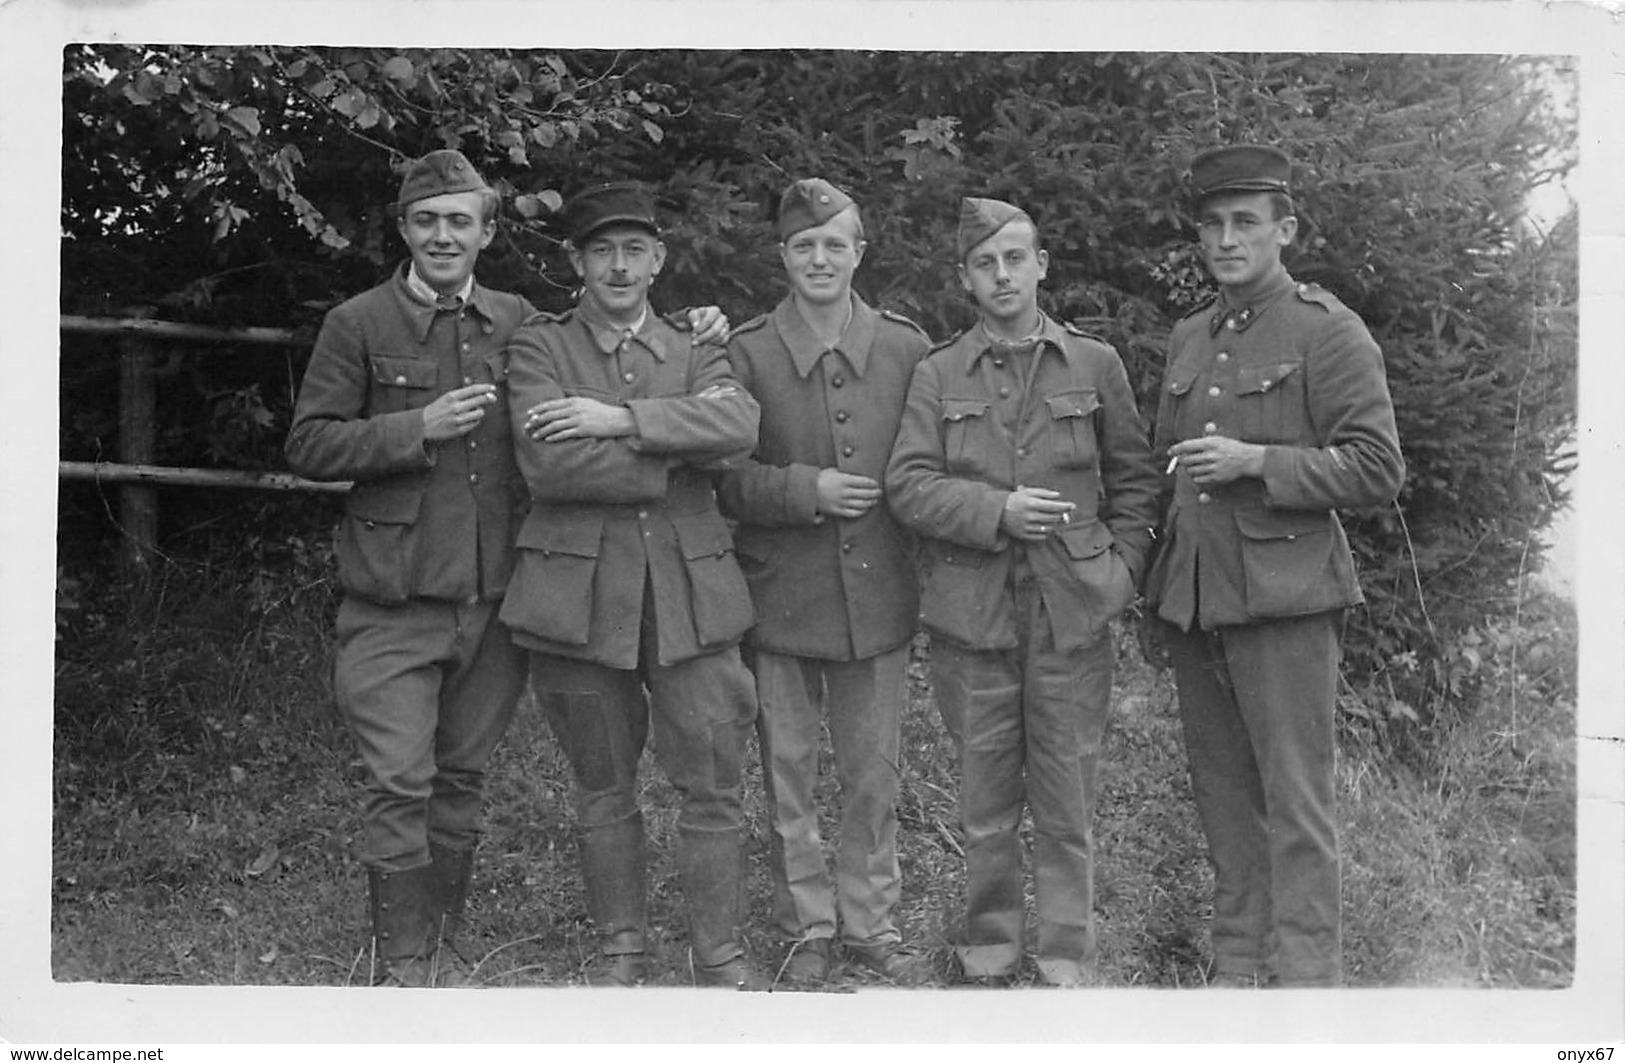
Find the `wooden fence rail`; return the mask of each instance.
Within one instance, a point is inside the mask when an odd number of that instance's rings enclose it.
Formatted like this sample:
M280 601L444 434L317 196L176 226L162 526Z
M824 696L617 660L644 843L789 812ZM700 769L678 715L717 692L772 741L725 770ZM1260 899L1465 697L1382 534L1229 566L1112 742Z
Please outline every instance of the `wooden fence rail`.
M339 492L349 490L350 483L318 483L284 473L188 468L154 465L155 413L154 353L164 341L197 345L253 345L265 347L309 347L312 339L291 330L254 327L227 329L142 318L110 319L63 315L59 321L62 332L119 336L120 373L118 463L59 461L59 478L66 480L85 480L120 484L120 519L124 534L123 563L134 576L149 572L156 546L158 517L157 485L292 491Z

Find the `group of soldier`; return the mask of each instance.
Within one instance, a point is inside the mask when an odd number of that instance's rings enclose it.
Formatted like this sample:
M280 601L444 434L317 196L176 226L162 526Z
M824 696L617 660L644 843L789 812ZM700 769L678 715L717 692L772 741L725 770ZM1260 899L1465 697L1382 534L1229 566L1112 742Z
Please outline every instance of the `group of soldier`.
M1390 501L1405 475L1380 353L1360 319L1323 289L1294 282L1280 258L1295 236L1290 159L1274 148L1236 144L1201 153L1189 165L1200 246L1219 293L1173 329L1152 441L1116 351L1038 308L1050 257L1032 216L1006 201L964 198L957 233L958 278L977 308L977 324L939 346L904 317L868 306L851 287L867 246L859 204L824 179L795 180L782 194L776 220L789 292L773 310L733 330L713 307L665 319L648 302L667 255L650 192L630 182L588 188L560 213L580 299L557 315L475 282L474 261L494 237L499 197L459 152L439 150L409 164L397 199L399 231L411 255L388 280L328 313L304 377L286 450L292 469L314 479L353 480L339 532L335 693L368 771L360 855L370 881L375 981L411 986L467 983L476 964L463 933L486 765L527 682L573 772L582 882L600 946L583 976L591 985L636 986L653 977L638 763L647 743L679 797L674 853L686 912L689 984L749 989L823 984L842 960L901 986L928 980L928 964L899 932L898 800L909 651L916 630L929 632L931 688L954 750L966 875L955 979L989 987L1016 982L1027 954L1021 820L1031 814L1037 979L1057 987L1098 984L1093 885L1096 763L1109 716L1115 647L1110 624L1143 593L1145 646L1174 669L1195 797L1215 871L1212 983L1328 987L1341 979L1332 717L1342 611L1361 595L1336 508ZM770 816L771 924L784 949L766 964L743 949L742 781L754 727ZM825 730L841 795L833 875L824 858L816 798Z

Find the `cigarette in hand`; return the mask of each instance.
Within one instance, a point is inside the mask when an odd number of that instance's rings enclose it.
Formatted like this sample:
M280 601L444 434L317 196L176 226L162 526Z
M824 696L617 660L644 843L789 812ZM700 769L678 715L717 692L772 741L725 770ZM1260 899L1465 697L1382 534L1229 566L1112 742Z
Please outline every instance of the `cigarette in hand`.
M1165 470L1165 475L1172 475L1175 471L1179 459L1177 455L1174 455L1170 460Z

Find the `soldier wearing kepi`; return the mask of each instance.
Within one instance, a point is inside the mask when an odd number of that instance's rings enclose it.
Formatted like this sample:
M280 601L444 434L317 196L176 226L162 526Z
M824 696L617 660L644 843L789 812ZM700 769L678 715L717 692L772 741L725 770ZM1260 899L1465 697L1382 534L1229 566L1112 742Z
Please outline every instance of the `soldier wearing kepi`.
M1219 298L1182 319L1172 332L1156 430L1154 458L1167 469L1162 545L1144 586L1153 639L1161 636L1174 669L1195 797L1215 872L1212 942L1216 984L1260 985L1275 977L1283 986L1332 986L1340 983L1340 893L1333 766L1335 694L1343 611L1362 600L1350 550L1334 508L1379 505L1396 497L1405 473L1380 350L1359 318L1327 291L1292 280L1280 258L1298 229L1290 196L1291 160L1274 148L1246 145L1209 150L1192 161L1191 176L1202 254L1219 288Z
M512 459L504 384L507 342L533 308L521 297L481 287L473 278L475 260L493 238L498 197L461 153L442 149L410 163L400 188L398 229L412 256L388 281L332 309L322 324L298 398L286 450L291 469L315 480L353 480L336 550L344 599L338 612L335 692L369 773L360 859L369 871L377 978L389 984L419 986L460 980L467 968L454 946L470 881L486 762L509 722L524 679L524 661L495 616L513 564L513 535L524 492Z
M920 536L924 567L921 618L931 637L932 688L958 752L966 866L965 928L956 950L967 982L995 984L1015 977L1025 948L1020 826L1025 807L1033 817L1039 976L1049 984L1069 986L1087 983L1097 955L1092 878L1096 759L1106 726L1115 654L1109 623L1130 603L1150 538L1157 482L1145 433L1123 365L1112 347L1044 316L1036 301L1049 262L1030 216L1006 202L967 198L962 205L958 242L961 283L976 299L981 322L933 352L916 369L885 481L892 512Z
M691 346L688 336L650 311L647 290L666 260L652 199L642 188L624 183L587 189L565 206L570 259L585 288L576 309L561 315L539 314L519 329L512 344L509 381L518 461L534 504L519 533L519 560L501 617L533 659L531 686L574 771L583 875L590 915L604 935L602 962L590 982L634 986L648 977L644 827L637 799L637 764L652 723L656 758L680 796L677 855L687 912L693 981L700 985L759 988L739 942L744 862L740 833L743 762L757 699L737 645L754 618L747 587L734 557L731 535L715 504L713 471L746 459L756 445L759 407L733 377L721 346Z
M923 331L904 318L871 309L851 288L866 247L859 209L849 196L820 178L796 181L782 194L778 219L781 255L792 290L771 313L736 329L728 346L734 373L763 408L760 442L750 461L725 475L719 489L725 513L737 519L736 548L751 589L758 621L750 635L760 707L758 730L774 830L771 851L775 928L792 946L783 977L794 984L818 984L828 976L837 926L848 957L898 982L911 982L919 968L905 951L891 913L900 896L896 803L907 662L917 603L909 539L882 501L881 479L897 429L912 370L930 344ZM833 890L822 852L815 799L823 721L827 720L841 791L840 836Z

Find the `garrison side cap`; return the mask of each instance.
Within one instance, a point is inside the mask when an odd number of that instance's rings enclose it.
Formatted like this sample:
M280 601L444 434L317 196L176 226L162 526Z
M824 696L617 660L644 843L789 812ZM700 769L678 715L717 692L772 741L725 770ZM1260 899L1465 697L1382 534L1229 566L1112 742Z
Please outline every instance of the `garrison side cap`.
M962 263L973 248L1013 221L1024 220L1033 224L1026 212L1007 202L988 198L964 197L962 201L957 234L958 259Z
M397 198L397 209L403 209L412 203L439 195L489 189L489 185L461 152L450 149L440 149L408 162Z
M1290 196L1292 164L1289 156L1276 148L1260 145L1232 145L1206 151L1196 156L1190 165L1190 182L1193 201L1198 202L1212 195L1230 192L1278 192Z
M780 201L778 217L778 230L781 241L797 232L823 224L854 203L850 196L821 178L811 178L796 181L784 190Z
M587 237L608 225L619 223L640 226L658 237L661 233L656 216L653 195L638 182L614 182L590 187L578 193L563 206L562 213L568 239L577 246Z

